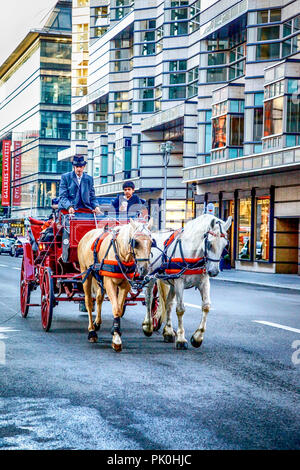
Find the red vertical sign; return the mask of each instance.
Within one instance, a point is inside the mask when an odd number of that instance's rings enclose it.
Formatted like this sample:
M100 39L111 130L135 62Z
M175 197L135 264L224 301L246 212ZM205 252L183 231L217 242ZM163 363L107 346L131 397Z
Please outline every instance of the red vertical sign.
M2 206L10 206L10 190L11 168L11 141L7 140L3 140L2 143L2 200L1 202Z
M20 141L15 141L14 144L14 157L13 162L14 160L13 171L14 186L13 191L13 206L20 206L21 204L21 187L20 183L21 173L21 148L22 142Z

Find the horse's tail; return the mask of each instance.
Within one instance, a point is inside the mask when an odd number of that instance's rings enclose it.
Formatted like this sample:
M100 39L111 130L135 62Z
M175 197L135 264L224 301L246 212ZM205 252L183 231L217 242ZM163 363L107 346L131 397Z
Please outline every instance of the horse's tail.
M166 321L166 302L170 287L168 286L163 282L159 280L157 280L157 284L159 296L159 307L160 315L162 323Z

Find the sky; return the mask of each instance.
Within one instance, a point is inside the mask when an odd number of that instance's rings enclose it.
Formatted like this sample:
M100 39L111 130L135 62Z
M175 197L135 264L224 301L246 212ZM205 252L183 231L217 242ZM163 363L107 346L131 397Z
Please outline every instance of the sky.
M46 15L55 4L57 0L0 0L0 64L2 64L14 50L27 34L30 29L38 27L42 18Z

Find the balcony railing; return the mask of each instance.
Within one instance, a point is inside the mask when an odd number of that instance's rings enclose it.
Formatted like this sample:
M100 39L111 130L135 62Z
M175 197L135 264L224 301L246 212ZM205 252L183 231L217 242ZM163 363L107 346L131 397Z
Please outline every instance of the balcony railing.
M300 146L296 147L247 156L229 160L200 165L184 169L183 170L183 181L186 182L201 180L207 180L232 176L232 175L252 173L260 173L270 169L300 165Z

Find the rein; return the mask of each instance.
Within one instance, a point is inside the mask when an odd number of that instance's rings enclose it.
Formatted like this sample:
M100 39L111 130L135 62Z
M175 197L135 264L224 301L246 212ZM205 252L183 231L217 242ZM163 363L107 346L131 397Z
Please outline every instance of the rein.
M137 275L136 270L137 262L145 261L149 261L149 258L136 258L134 249L136 240L132 237L129 244L130 246L130 253L133 258L133 262L122 262L120 258L117 246L117 239L118 233L114 232L104 256L99 264L97 254L100 248L101 244L105 237L105 232L95 240L92 246L94 257L94 264L89 267L88 270L83 273L85 276L81 283L84 283L89 275L92 274L98 283L103 293L104 293L103 276L118 278L123 278L128 281L132 288L139 289L141 290L149 281L149 279L141 280L137 279L133 280ZM116 260L107 260L106 258L111 248L113 249ZM143 235L143 232L135 232L134 235ZM110 232L106 232L107 236Z

